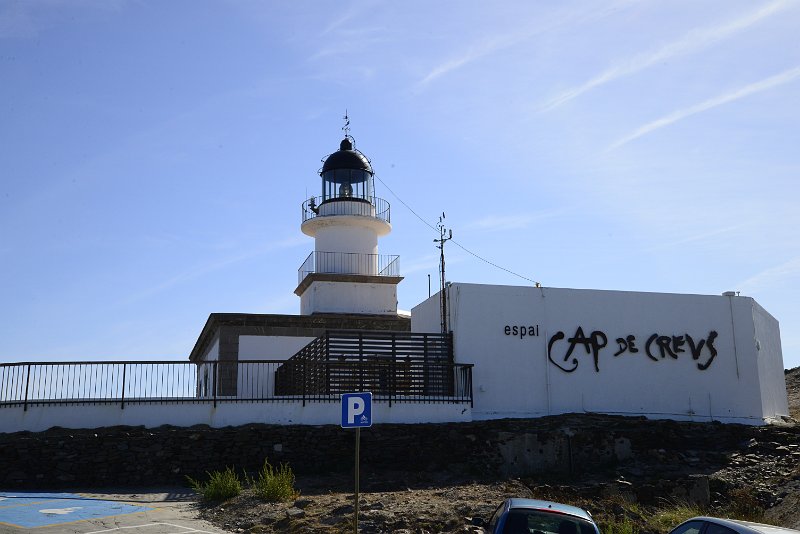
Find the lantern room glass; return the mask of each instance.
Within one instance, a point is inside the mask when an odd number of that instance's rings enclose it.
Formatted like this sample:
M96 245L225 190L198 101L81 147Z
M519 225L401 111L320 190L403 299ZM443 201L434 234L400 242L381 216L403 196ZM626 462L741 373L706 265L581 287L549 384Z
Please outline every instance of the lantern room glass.
M340 199L346 199L350 200L357 199L372 202L373 194L373 179L371 174L364 170L352 169L332 169L322 173L322 202Z

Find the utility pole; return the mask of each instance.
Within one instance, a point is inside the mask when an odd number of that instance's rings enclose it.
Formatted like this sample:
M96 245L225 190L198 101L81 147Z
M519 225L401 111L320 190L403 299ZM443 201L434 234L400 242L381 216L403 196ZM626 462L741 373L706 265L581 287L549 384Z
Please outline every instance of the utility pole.
M440 251L440 292L441 330L442 334L447 334L447 300L445 292L446 283L445 270L445 263L444 246L447 241L452 239L452 230L446 230L443 222L445 218L444 211L438 222L437 227L440 233L440 238L433 241L438 244L437 247Z

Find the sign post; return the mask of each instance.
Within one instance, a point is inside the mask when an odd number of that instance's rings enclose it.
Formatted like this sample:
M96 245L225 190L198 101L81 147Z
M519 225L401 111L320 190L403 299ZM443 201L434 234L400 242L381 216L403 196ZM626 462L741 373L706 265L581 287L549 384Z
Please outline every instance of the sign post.
M360 475L359 471L360 441L360 429L363 427L370 427L372 423L371 411L372 397L371 392L364 392L360 393L349 393L341 395L341 405L342 413L341 424L342 428L356 428L355 445L355 456L354 531L357 534L358 530L359 502L359 487Z

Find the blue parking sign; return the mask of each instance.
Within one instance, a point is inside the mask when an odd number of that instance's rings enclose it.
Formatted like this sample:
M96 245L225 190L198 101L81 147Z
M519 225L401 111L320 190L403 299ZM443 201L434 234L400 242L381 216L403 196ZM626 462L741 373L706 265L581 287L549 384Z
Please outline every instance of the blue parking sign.
M370 427L372 424L371 410L372 398L372 392L362 392L360 393L349 393L341 395L341 402L342 412L341 427L346 428L353 428Z

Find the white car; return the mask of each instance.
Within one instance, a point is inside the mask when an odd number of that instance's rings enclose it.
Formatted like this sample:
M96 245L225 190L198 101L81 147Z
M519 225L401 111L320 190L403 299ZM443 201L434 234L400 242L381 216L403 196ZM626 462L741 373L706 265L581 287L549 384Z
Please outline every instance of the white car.
M671 530L669 534L800 534L800 531L793 529L764 524L745 521L701 516L687 520Z
M517 498L506 499L498 506L487 526L482 520L480 526L484 526L488 534L600 534L599 529L589 513L582 509L569 505L547 501Z

